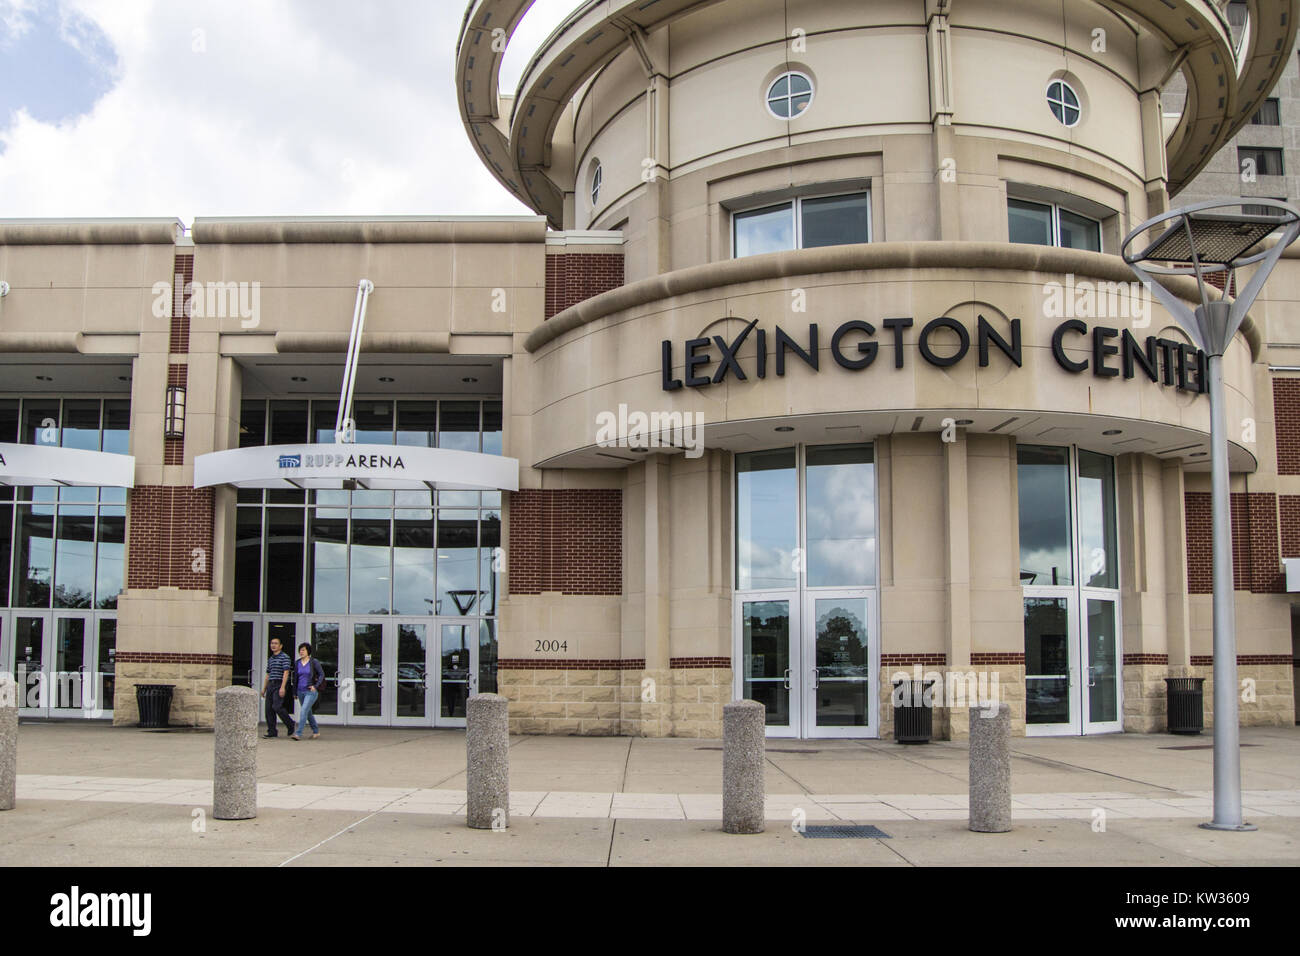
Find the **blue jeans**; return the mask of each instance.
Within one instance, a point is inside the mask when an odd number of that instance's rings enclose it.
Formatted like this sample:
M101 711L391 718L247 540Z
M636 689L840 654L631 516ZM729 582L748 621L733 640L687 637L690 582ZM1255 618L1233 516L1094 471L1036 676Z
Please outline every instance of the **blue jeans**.
M312 710L319 697L319 691L300 691L299 696L300 708L295 735L302 737L305 724L309 724L313 733L318 733L318 726Z

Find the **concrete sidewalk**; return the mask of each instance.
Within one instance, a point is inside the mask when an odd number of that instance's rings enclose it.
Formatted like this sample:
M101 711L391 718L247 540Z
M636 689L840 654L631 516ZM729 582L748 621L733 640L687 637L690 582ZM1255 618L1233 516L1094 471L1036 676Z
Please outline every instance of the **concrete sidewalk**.
M1014 832L1002 835L973 835L965 829L967 746L946 741L913 748L880 741L768 741L768 833L735 838L720 833L721 742L678 739L518 737L511 740L512 826L505 834L464 829L465 748L461 731L325 728L319 741L259 740L260 814L254 821L228 822L210 819L212 735L119 729L101 725L25 722L20 729L18 810L0 814L0 864L105 865L331 865L465 863L691 864L1164 864L1300 864L1300 728L1243 729L1242 766L1248 819L1261 827L1254 834L1222 834L1196 828L1210 814L1211 738L1133 735L1013 740ZM889 835L881 839L808 839L790 826L798 818L809 823L871 823Z

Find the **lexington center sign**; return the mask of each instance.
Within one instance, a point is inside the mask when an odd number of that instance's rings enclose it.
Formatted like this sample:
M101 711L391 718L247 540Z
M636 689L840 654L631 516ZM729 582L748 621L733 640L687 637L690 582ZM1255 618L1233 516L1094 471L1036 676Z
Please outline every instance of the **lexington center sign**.
M816 322L795 334L777 325L770 333L753 320L731 342L720 335L685 340L679 353L671 339L661 343L662 390L701 389L724 382L729 376L738 381L785 375L788 364L801 363L815 371L821 371L823 344L828 344L833 363L852 372L865 371L882 358L902 370L910 357L906 339L912 337L921 360L938 368L949 368L965 361L977 361L981 369L990 365L994 351L1018 368L1023 366L1022 321L1016 318L1001 332L980 313L972 329L949 315L931 319L918 328L914 318L884 318L877 325L860 319L846 321L827 334ZM1185 342L1150 335L1140 339L1129 330L1088 323L1070 316L1056 326L1051 337L1052 355L1059 366L1072 375L1091 371L1095 377L1132 379L1140 375L1162 386L1195 393L1206 392L1208 363L1204 352ZM752 360L741 361L740 352L752 337L755 348ZM684 363L681 378L674 374L675 357L680 354ZM1074 358L1069 352L1083 348L1086 357ZM1080 313L1065 308L1066 316Z

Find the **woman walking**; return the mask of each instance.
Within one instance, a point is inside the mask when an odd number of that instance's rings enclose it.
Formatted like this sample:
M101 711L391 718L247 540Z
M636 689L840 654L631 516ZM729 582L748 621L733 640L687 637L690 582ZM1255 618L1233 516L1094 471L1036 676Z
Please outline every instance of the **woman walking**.
M324 687L325 677L323 667L311 654L311 646L307 643L301 643L298 648L299 658L295 666L297 695L300 703L299 714L296 729L289 739L300 740L303 734L305 725L309 725L314 739L320 736L317 723L312 710Z

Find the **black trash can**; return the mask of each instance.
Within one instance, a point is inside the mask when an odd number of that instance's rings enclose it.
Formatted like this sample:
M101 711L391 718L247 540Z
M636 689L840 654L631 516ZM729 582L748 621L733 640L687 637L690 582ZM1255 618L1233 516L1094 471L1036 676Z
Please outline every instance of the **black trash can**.
M1167 686L1167 717L1168 731L1173 734L1200 734L1204 727L1203 685L1205 678L1197 677L1165 678Z
M933 730L933 712L931 692L935 681L904 681L894 681L893 701L894 713L894 734L896 742L903 744L922 744L930 742Z
M143 728L167 728L169 721L170 710L175 685L137 684L136 689L137 704L140 717L139 726Z

